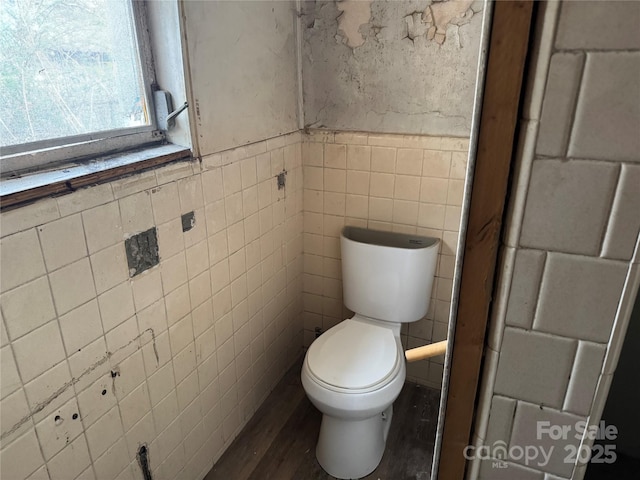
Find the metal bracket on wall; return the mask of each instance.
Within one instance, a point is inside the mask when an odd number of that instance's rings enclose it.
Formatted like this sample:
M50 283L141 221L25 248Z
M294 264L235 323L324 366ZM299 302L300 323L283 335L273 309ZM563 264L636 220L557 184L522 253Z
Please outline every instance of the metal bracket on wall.
M154 103L156 111L156 117L159 130L167 131L175 125L175 120L178 115L188 108L188 102L184 102L181 106L174 110L173 107L172 97L169 92L162 90L156 90L154 93Z

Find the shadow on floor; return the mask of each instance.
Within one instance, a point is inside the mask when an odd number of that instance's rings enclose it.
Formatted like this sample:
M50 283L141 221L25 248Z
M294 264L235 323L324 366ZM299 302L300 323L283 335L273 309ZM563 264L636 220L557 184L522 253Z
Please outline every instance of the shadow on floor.
M321 421L321 413L307 399L300 381L300 362L297 362L288 372L205 478L211 480L273 479L278 480L321 480L334 478L322 470L315 457L315 448ZM440 391L412 383L406 382L400 395L394 404L394 414L384 455L378 468L365 478L384 480L429 480L436 432Z

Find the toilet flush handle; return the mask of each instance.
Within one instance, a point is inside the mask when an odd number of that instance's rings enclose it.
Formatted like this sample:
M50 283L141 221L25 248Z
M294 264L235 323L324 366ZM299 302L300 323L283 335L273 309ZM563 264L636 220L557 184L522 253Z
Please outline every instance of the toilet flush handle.
M444 354L446 352L447 342L446 340L423 346L410 349L405 351L405 357L408 362L412 362L436 356Z

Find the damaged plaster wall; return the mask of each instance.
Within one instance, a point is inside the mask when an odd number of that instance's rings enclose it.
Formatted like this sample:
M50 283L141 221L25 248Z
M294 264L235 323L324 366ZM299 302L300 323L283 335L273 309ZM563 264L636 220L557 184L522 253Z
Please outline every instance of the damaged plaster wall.
M432 2L428 0L412 0L392 1L320 0L313 2L303 2L301 17L303 33L303 81L305 126L343 130L440 135L468 136L471 126L476 68L480 45L483 1L451 0L443 2Z
M222 1L218 2L200 1L183 2L192 88L194 97L193 112L200 154L206 155L297 130L297 87L296 16L295 3L291 1Z

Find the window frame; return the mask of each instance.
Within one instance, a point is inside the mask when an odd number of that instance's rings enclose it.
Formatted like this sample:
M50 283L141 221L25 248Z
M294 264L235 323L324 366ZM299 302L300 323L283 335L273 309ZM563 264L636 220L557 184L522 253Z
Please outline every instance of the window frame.
M138 57L143 81L143 90L146 98L147 112L150 124L143 126L101 131L0 147L0 179L13 178L26 174L58 167L64 163L94 160L99 157L162 143L166 140L164 132L158 129L154 99L154 92L157 88L156 74L147 17L147 0L128 0L131 5Z

